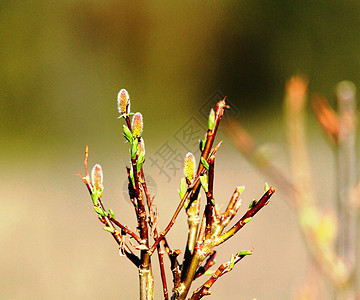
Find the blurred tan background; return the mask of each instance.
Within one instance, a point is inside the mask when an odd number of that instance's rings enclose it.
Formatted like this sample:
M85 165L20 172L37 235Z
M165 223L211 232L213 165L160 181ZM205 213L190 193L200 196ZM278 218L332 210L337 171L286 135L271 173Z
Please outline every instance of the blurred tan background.
M179 200L177 191L182 173L175 169L169 169L169 163L182 165L175 157L159 166L167 168L167 175L149 161L151 156L155 161L165 144L183 158L187 151L193 151L198 159L198 147L193 143L180 144L179 135L190 121L194 128L207 124L203 108L226 94L236 116L260 143L269 143L276 164L288 174L282 117L282 103L285 81L296 72L308 76L310 92L318 91L333 99L334 85L341 80L350 80L360 86L360 3L356 1L181 1L174 3L162 1L148 1L133 3L126 1L52 1L48 0L18 1L0 1L0 141L1 145L0 294L0 299L138 299L137 270L124 258L119 257L116 244L98 221L86 189L76 172L83 172L84 145L89 144L91 166L95 163L102 164L105 179L104 204L113 209L120 220L134 228L135 220L131 206L123 196L128 150L121 133L123 121L117 119L116 95L121 88L126 88L130 95L132 112L141 111L145 122L144 136L148 160L143 167L153 180L161 227L165 227ZM236 251L254 248L254 254L237 265L235 270L221 278L212 289L212 299L243 299L291 299L304 278L308 261L297 226L295 217L286 202L285 195L278 190L270 205L263 210L234 238L218 249L218 263L228 260ZM246 185L246 190L243 195L244 211L250 201L261 196L266 179L244 160L221 131L218 138L226 140L218 154L215 195L217 202L226 205L236 185ZM334 157L311 113L309 120L309 144L318 195L324 207L332 207ZM172 247L183 250L186 233L185 213L182 214L168 237ZM156 288L156 299L161 299L161 290ZM193 285L198 287L203 281L201 277Z

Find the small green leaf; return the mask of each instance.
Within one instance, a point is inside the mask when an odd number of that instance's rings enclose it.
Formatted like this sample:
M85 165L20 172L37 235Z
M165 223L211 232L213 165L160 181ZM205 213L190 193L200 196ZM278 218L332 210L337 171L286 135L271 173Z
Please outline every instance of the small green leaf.
M231 270L234 266L234 262L235 264L234 260L234 256L233 254L230 261L229 267Z
M265 193L270 189L270 187L266 181L264 189Z
M114 234L115 233L115 229L110 227L105 227L103 228L106 232L107 231Z
M204 176L200 176L200 181L203 188L206 193L208 192L208 184L207 175L202 175Z
M201 153L203 150L203 145L204 141L203 140L199 140L199 148Z
M201 160L201 162L202 166L203 165L206 170L209 170L209 165L207 161L202 156L200 160Z
M237 255L238 256L251 255L253 252L249 250L242 250L244 251L240 251Z
M108 211L111 218L115 219L115 215L112 209L109 209Z
M237 188L237 192L240 194L242 194L245 189L245 186L238 186Z
M208 128L211 130L213 130L215 126L215 112L212 108L209 115L208 126Z
M131 157L132 159L136 159L138 147L138 139L134 139L132 143L131 150L130 149Z
M143 156L142 159L139 159L138 157L137 164L137 172L138 174L141 170L143 164L144 158Z
M246 224L251 220L251 217L247 218L244 220L245 225Z
M215 272L216 271L210 270L206 270L204 273L204 275L213 275Z
M185 210L187 210L189 203L190 202L185 202L184 205Z
M206 144L207 139L206 138L206 133L205 136L204 140L199 140L199 147L201 152L203 152L204 149Z
M125 125L123 125L123 134L124 136L127 140L128 141L131 143L133 142L133 137L131 132L129 128Z
M249 208L249 210L253 208L257 203L257 202L258 201L254 200L250 203Z
M94 205L94 209L100 216L104 217L108 215L107 214L101 207L95 206Z
M183 198L186 193L187 188L186 179L185 177L182 177L180 185L180 189L179 193L180 199L184 199Z
M102 191L100 191L93 189L91 196L91 197L93 201L94 206L97 206L98 204L98 199L101 195Z
M129 175L132 182L134 189L135 187L135 182L134 173L132 169L130 169Z

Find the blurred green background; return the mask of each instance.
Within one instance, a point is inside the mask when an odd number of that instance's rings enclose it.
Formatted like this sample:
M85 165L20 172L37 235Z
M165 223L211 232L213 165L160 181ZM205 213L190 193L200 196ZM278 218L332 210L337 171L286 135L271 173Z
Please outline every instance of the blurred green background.
M168 140L183 157L187 152L173 137L191 117L206 125L206 119L201 116L201 107L218 95L227 95L237 117L258 141L276 144L275 162L286 171L286 151L280 146L283 140L282 103L285 81L296 72L309 77L310 92L320 92L332 99L335 84L341 80L350 80L359 86L360 76L360 1L183 1L174 2L156 1L40 1L14 1L0 1L0 110L1 176L0 267L0 299L137 299L137 270L126 259L118 257L116 244L103 230L92 209L89 195L76 173L83 170L83 155L86 143L90 150L90 164L97 162L103 166L105 179L105 204L113 209L123 222L136 227L132 209L122 195L129 150L121 135L122 120L117 120L116 95L121 88L126 88L132 100L132 111L142 111L145 125L144 135L148 156L154 155ZM234 271L220 279L213 288L213 299L221 299L225 291L228 299L290 299L305 275L307 258L297 228L295 218L279 191L270 204L235 238L219 249L219 263L231 258L231 254L243 249L255 248L255 254L237 265ZM266 179L255 171L220 133L225 142L217 163L218 172L215 194L224 206L236 185L246 185L245 202L261 196ZM161 227L165 227L178 200L177 190L181 176L179 171L168 180L154 166L144 166L154 180ZM310 143L312 159L316 164L315 175L321 175L325 167L330 170L334 163L318 127L311 130ZM183 249L186 233L186 221L183 213L170 235L173 247ZM316 176L317 186L327 186L332 173L327 171L328 177ZM333 191L328 189L322 196L324 200ZM157 289L157 300L162 292ZM196 287L204 280L199 278Z

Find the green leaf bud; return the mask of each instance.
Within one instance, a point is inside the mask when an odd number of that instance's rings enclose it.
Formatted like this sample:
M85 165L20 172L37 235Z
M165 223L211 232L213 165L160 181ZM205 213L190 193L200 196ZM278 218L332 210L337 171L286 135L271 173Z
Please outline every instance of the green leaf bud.
M132 169L130 169L129 174L131 180L134 188L135 188L135 182L134 173Z
M180 189L179 193L180 199L184 199L183 198L187 190L187 186L185 177L182 177L181 180Z
M106 232L107 231L113 234L115 233L115 229L110 227L105 227L103 228Z
M230 261L229 268L232 269L233 268L235 263L235 258L233 254Z
M201 160L201 162L202 166L203 165L206 170L209 170L209 165L207 161L202 156L200 160Z
M208 128L211 130L213 130L215 126L215 113L214 109L211 109L209 116L208 123Z
M210 270L206 270L204 273L204 275L213 275L215 272L216 271Z
M247 218L244 220L245 225L246 224L251 220L251 217Z
M101 207L95 206L94 205L94 209L100 216L104 217L108 215L107 214Z
M108 211L111 218L115 219L115 215L112 209L109 209Z
M203 188L206 193L208 192L208 184L207 175L204 175L200 176L200 181Z
M265 193L270 189L270 187L266 181L264 189Z
M241 195L245 189L245 186L239 186L236 188L236 192L240 194Z
M237 255L238 256L250 255L254 253L253 252L249 250L242 250L244 251L240 251Z
M249 210L253 208L257 203L257 202L258 201L254 200L250 202L252 203L249 204Z

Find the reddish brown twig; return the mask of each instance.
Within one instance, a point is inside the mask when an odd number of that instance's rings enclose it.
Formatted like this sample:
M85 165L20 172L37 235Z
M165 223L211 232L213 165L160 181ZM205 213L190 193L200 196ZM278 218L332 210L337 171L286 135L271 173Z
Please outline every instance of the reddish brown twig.
M219 245L227 240L231 237L235 235L235 233L239 231L245 224L249 222L252 217L261 209L268 204L268 202L273 193L275 193L275 188L271 187L270 187L268 191L267 190L261 199L257 201L253 207L248 209L248 210L242 218L230 229L225 233L220 236L217 240L216 244Z
M122 236L120 234L115 228L113 224L110 220L109 218L104 216L105 217L99 217L100 221L107 227L112 229L111 233L116 242L123 247L122 251L123 250L125 254L129 259L131 261L138 267L140 266L140 260L130 249L122 240ZM88 146L86 146L84 163L85 169L85 176L81 176L81 174L79 174L82 178L82 179L86 186L90 194L91 195L92 195L93 185L91 182L88 169L88 158L89 154L88 150ZM105 209L99 196L97 200L102 209Z
M199 288L195 291L194 292L192 296L189 300L198 300L207 295L210 295L211 293L210 289L217 280L223 275L229 272L233 269L233 266L246 256L252 253L250 252L245 253L247 254L239 254L234 257L233 261L229 261L219 266L219 267L211 277Z

